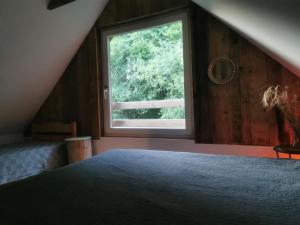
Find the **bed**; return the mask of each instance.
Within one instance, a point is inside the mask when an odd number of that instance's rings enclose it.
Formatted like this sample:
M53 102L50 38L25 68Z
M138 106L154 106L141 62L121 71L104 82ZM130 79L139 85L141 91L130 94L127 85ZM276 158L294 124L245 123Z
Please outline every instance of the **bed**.
M43 172L64 166L68 164L66 148L65 144L61 142L26 142L24 143L20 143L7 145L0 147L0 185L10 182L23 179Z
M114 150L102 154L86 161L13 183L0 186L0 224L7 225L134 225L295 225L300 223L300 161L220 156L188 153L136 150Z
M32 135L33 137L31 141L0 146L0 185L3 184L19 180L50 170L62 167L68 164L66 145L62 140L67 137L72 137L76 136L76 123L67 124L55 123L44 123L42 124L33 124L32 131Z

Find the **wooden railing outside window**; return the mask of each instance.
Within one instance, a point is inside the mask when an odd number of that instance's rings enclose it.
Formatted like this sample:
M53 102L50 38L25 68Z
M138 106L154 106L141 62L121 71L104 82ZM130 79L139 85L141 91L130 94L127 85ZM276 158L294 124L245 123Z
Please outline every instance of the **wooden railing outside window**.
M113 127L138 127L155 128L166 127L176 129L180 129L185 128L186 124L185 123L185 119L114 119L112 122ZM171 100L163 100L149 101L127 102L112 102L112 110L127 110L148 109L156 109L179 108L185 108L185 103L184 99L173 99Z

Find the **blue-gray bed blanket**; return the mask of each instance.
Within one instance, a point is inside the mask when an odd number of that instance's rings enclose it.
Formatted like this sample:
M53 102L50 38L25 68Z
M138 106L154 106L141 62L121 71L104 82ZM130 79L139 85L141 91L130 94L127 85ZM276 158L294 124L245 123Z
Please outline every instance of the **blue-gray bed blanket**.
M0 185L10 182L19 180L35 175L39 174L47 170L50 170L67 165L67 152L65 144L60 142L23 142L25 143L20 143L5 145L0 147Z
M295 225L300 224L300 161L218 156L188 153L133 150L115 150L100 155L84 162L59 169L55 171L29 178L22 181L0 186L0 225L6 225Z

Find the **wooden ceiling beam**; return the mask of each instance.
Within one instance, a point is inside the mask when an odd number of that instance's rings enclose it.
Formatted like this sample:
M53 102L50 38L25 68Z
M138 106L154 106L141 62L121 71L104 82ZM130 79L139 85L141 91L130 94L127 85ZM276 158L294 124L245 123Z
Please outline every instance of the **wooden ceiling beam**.
M72 2L76 0L50 0L48 4L47 10L48 8L48 10L52 10L59 7Z

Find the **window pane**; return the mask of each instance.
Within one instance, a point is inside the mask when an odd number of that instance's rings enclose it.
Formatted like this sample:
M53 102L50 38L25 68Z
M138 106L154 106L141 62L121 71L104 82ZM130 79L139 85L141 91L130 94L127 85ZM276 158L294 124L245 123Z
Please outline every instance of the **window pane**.
M111 94L111 111L112 127L129 128L151 128L186 129L185 115L184 76L183 43L182 20L168 24L124 34L113 36L109 38L109 59Z

